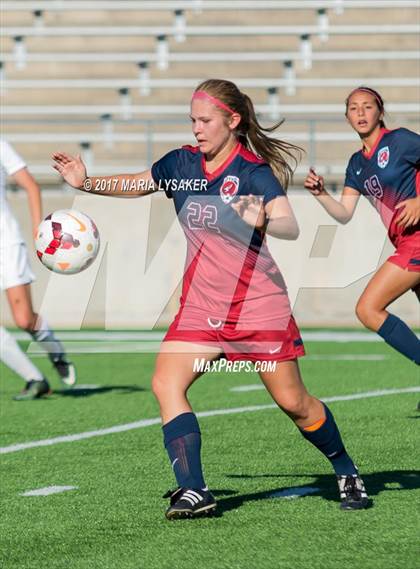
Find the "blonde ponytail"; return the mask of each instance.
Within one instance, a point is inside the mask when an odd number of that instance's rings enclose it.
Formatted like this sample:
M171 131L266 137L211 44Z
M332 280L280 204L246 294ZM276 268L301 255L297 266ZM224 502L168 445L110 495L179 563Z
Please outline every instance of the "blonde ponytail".
M292 179L293 173L304 151L299 147L276 138L269 137L266 133L272 133L283 124L283 120L270 127L262 127L258 121L252 101L249 96L241 92L235 84L227 80L211 79L203 82L197 87L196 91L203 91L218 99L225 105L241 116L241 121L237 128L237 137L244 147L258 155L268 163L286 191ZM229 112L225 110L220 111L229 116Z

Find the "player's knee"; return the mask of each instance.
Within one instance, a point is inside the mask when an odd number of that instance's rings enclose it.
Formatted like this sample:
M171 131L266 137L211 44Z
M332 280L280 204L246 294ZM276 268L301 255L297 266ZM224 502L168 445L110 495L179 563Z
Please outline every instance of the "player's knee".
M360 299L357 304L355 309L356 315L360 322L366 327L373 330L375 329L376 316L376 312L373 307L366 300Z
M165 393L166 383L164 377L160 374L155 372L155 373L152 378L151 386L152 392L158 401L163 397Z
M366 312L365 308L364 303L359 300L360 301L356 304L355 311L356 315L360 322L364 323L365 318L366 316Z
M283 398L279 403L282 410L294 421L299 420L304 420L308 417L309 413L309 402L307 397L297 396L290 396Z
M156 370L152 378L151 386L152 392L158 401L161 402L177 398L179 394L183 392L180 388L177 382L172 378L164 373L157 371Z
M34 330L36 318L34 318L34 315L25 311L26 312L22 312L14 313L14 319L17 326L22 329L26 331L31 332Z

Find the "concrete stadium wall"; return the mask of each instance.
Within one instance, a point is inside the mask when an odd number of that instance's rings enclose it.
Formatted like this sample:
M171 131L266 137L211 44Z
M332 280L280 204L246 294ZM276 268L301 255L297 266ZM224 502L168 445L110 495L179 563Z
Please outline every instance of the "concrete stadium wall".
M37 281L32 285L35 308L42 312L54 326L79 329L84 327L127 328L148 328L167 325L177 311L185 254L185 239L175 216L172 202L161 194L139 199L114 199L75 193L71 190L44 192L44 214L72 206L92 216L100 229L102 246L99 257L89 269L78 275L64 276L51 273L40 264L32 248L29 253ZM290 196L301 230L299 240L292 242L269 238L270 249L286 280L295 315L300 325L319 326L360 326L354 314L355 304L371 275L393 250L378 215L366 200L360 200L355 217L347 226L338 226L323 210L309 194L294 191ZM419 306L415 295L410 292L391 306L392 310L413 325L420 325ZM26 196L22 191L10 194L9 201L20 223L26 239L30 242L31 233ZM13 325L4 293L1 299L1 311L6 325Z
M49 167L48 157L58 149L72 154L82 151L92 175L107 174L106 169L140 170L174 147L173 135L182 136L175 143L187 143L191 138L188 106L193 88L204 78L219 77L241 81L241 89L249 95L257 106L269 106L258 114L265 127L284 117L287 121L273 136L296 142L307 151L294 179L301 185L309 164L326 173L329 183L341 183L346 158L361 146L344 119L344 101L350 90L363 83L380 90L386 104L386 123L389 128L404 127L419 131L419 88L418 34L410 28L419 20L418 6L397 1L385 7L371 1L355 7L348 3L326 2L330 36L322 37L317 10L323 2L306 3L292 2L299 9L265 9L262 2L254 2L252 9L240 9L237 2L224 2L226 9L210 9L212 2L202 2L202 10L185 9L186 28L210 26L215 35L188 35L180 42L169 32L167 39L170 60L166 69L158 65L156 37L146 34L148 27L174 26L173 9L158 9L159 1L153 10L142 9L139 1L136 9L126 10L122 2L114 2L113 9L99 9L85 1L86 9L70 10L71 2L47 2L44 11L45 28L31 29L34 24L33 2L19 2L21 9L8 10L3 5L1 45L4 77L1 90L4 136L12 142L40 183L52 189L60 184L60 176ZM264 32L222 35L221 26L260 26L288 26L294 31L287 34ZM302 62L302 30L309 30L313 61ZM295 89L277 83L285 79L285 59L290 61L297 81ZM28 60L17 66L15 36L22 36ZM149 91L139 77L139 63L146 66L151 83ZM132 105L122 104L119 92L120 87L128 88ZM72 34L48 35L61 26L74 28ZM278 103L269 103L268 89L277 88ZM84 35L88 26L100 27L100 35ZM252 55L259 56L257 60L236 60L237 56ZM121 27L120 35L112 35L108 27ZM132 30L132 26L146 27L142 34ZM166 108L181 104L180 112ZM22 26L30 28L20 34L15 31ZM349 33L336 33L343 25ZM364 26L375 24L368 34ZM103 113L113 115L104 122Z

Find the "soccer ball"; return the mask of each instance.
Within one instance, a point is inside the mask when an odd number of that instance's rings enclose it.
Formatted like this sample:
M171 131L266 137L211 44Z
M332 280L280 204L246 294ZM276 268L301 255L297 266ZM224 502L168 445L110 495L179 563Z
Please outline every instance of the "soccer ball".
M47 268L57 273L66 274L74 274L82 271L92 264L98 253L100 245L100 239L98 230L92 219L85 214L73 209L57 210L45 218L39 226L36 238L36 250L38 258Z

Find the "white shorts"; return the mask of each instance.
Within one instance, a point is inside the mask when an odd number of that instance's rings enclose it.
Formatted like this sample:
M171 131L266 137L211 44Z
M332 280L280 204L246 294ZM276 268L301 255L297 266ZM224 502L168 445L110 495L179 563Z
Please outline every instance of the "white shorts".
M15 286L26 284L33 282L35 278L30 266L26 244L22 242L12 244L8 247L0 247L0 289L5 290Z

